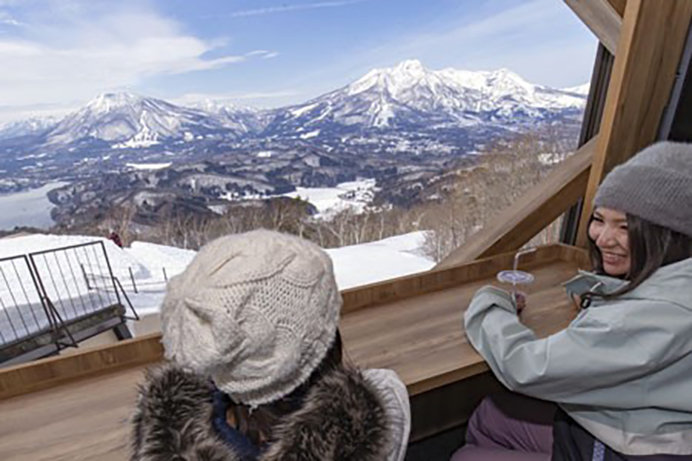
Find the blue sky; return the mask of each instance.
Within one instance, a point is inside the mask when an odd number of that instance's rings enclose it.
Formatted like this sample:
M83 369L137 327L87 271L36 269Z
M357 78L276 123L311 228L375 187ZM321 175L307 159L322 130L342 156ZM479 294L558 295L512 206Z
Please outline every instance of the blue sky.
M354 81L374 67L387 67L409 58L419 59L430 69L449 67L485 71L506 66L531 82L560 87L579 85L589 79L597 41L561 0L157 0L0 0L0 122L32 113L45 113L77 107L103 91L123 90L184 102L207 97L232 100L245 105L269 107L301 102Z

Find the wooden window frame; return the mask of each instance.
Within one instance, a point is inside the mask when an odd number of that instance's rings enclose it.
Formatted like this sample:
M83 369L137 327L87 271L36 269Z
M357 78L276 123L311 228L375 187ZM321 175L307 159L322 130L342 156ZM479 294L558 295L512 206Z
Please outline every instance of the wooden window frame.
M615 52L606 90L601 88L598 92L606 91L602 110L594 113L601 117L597 136L580 148L575 156L584 157L585 146L589 145L591 157L586 184L576 178L583 178L584 172L576 162L564 162L547 179L530 190L508 209L502 212L485 227L484 231L473 236L439 263L437 267L449 267L475 259L517 249L526 243L537 233L582 198L582 203L577 232L571 231L578 246L586 247L586 224L591 213L591 204L596 191L603 178L612 168L628 159L638 151L657 140L662 119L670 98L692 18L692 0L564 0L597 36L605 48L613 48ZM571 181L558 188L550 179L559 175ZM598 91L594 90L589 93L592 105ZM613 11L623 18L621 22L612 19ZM612 18L604 21L603 13Z

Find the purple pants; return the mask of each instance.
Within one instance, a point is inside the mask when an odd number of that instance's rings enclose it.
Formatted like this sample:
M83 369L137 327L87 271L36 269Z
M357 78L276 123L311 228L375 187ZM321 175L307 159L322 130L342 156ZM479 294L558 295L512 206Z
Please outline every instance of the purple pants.
M554 404L511 393L503 393L485 398L474 412L469 420L465 445L453 454L451 461L550 461L553 440L552 433L553 420L556 409Z

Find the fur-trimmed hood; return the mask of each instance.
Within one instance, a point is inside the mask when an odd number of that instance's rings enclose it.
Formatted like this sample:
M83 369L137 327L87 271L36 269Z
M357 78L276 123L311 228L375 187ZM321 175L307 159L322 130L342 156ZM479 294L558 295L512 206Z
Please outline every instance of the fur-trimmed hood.
M274 430L268 447L260 454L258 461L298 460L337 460L380 461L387 458L387 449L392 445L390 423L378 392L359 371L341 368L330 372L315 383L308 392L300 408L285 417ZM148 371L145 383L141 386L133 420L132 446L133 450L132 461L241 461L241 456L217 434L212 424L212 405L213 387L208 380L171 365Z

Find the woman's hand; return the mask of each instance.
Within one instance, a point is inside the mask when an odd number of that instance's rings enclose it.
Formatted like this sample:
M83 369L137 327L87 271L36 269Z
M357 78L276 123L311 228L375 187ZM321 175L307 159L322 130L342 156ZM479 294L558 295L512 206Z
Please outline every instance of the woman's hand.
M476 292L469 307L476 305L480 310L487 310L496 307L511 313L517 314L522 311L526 304L526 293L519 291L515 291L511 292L494 285L485 285ZM464 315L466 318L471 310L467 309Z
M525 293L520 291L516 291L513 295L514 300L517 312L517 314L521 314L523 310L526 306L526 295Z

